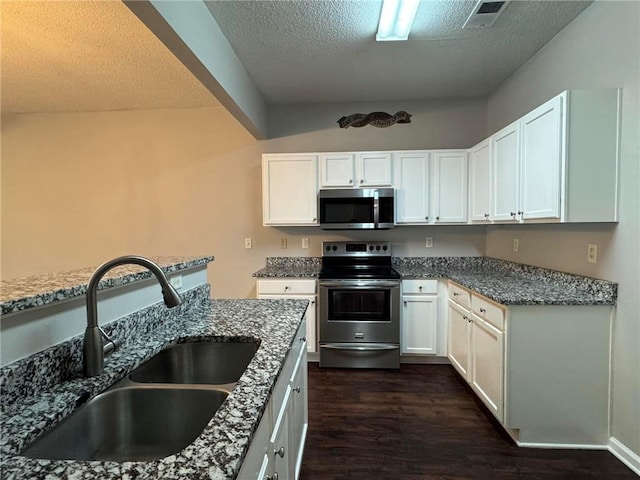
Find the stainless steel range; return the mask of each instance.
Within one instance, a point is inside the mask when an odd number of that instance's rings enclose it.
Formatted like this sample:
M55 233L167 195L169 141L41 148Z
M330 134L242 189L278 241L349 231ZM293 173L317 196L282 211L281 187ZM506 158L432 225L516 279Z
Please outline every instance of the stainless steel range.
M357 368L400 368L400 276L391 266L391 242L354 242L323 242L322 266L319 275L319 325L320 367Z

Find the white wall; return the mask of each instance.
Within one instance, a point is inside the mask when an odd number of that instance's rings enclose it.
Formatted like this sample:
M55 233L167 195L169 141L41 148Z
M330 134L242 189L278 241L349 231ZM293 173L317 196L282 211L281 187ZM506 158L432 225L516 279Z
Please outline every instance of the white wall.
M266 256L320 256L321 240L343 238L393 240L395 255L482 255L485 247L485 227L404 227L384 232L326 232L316 228L274 228L262 226L261 187L261 156L262 152L350 149L467 147L486 133L486 102L471 100L459 102L415 105L414 123L381 129L373 127L340 130L335 120L344 114L384 107L392 110L396 105L350 105L314 115L313 108L302 109L312 113L306 121L296 109L289 109L279 122L283 130L294 126L310 133L297 133L266 141L257 141L223 108L3 115L1 124L2 190L2 278L6 279L95 265L122 254L160 255L215 255L215 262L209 266L209 279L214 297L255 297L255 280L250 275L264 266ZM424 248L424 236L434 236L434 248ZM302 250L300 238L310 237L310 248ZM253 238L253 249L243 249L245 237ZM280 237L287 236L289 249L280 249ZM327 124L320 129L316 123L319 119Z
M515 74L490 97L488 105L489 134L496 131L561 91L567 89L608 88L623 87L620 203L620 221L618 225L514 226L488 227L487 255L615 281L619 283L619 297L613 335L613 371L611 435L640 456L640 288L640 231L639 121L640 117L640 2L596 1L541 50L537 56ZM586 245L597 242L599 260L595 266L586 262ZM511 239L516 236L520 238L520 249L516 255L511 250Z

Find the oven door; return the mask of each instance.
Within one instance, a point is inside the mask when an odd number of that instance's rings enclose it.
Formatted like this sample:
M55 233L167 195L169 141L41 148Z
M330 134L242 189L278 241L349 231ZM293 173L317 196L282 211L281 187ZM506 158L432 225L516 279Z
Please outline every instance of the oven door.
M399 344L400 291L399 281L383 280L328 280L319 282L319 326L321 343L358 343L367 344L376 343Z

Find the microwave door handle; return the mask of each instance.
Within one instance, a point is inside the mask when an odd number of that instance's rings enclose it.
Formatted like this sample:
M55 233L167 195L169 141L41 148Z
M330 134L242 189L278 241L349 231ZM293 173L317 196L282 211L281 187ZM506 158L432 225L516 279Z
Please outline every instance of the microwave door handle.
M378 190L374 190L373 194L374 222L374 228L377 229L379 225L379 192Z

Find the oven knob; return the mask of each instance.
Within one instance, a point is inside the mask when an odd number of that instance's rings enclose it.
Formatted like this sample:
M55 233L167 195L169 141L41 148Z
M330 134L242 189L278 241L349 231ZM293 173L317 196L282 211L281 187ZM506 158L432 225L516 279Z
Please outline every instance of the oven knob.
M333 251L336 251L337 250L337 246L335 245L333 245L332 248Z
M325 248L326 251L330 251L331 250L331 246L327 245Z
M383 251L385 251L389 248L385 245L382 247Z
M369 245L369 249L371 252L374 248L374 246L373 245Z
M380 251L381 248L380 245L377 245L376 248L377 251Z

